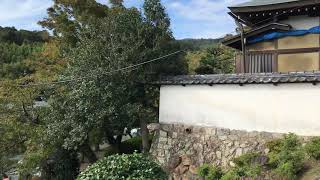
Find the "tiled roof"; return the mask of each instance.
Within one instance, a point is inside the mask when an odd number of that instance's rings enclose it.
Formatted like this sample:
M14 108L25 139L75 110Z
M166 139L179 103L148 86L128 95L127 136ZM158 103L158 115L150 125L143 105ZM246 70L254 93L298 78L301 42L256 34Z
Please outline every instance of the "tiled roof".
M315 83L320 82L320 71L315 71L313 72L301 72L279 73L269 73L247 74L229 74L207 75L190 75L178 76L164 77L160 78L160 80L153 83L155 85L198 85L229 84L258 84L281 83L301 83L306 82Z
M287 3L299 1L300 0L253 0L243 3L232 6L230 7L247 7L258 6L271 5L276 4Z

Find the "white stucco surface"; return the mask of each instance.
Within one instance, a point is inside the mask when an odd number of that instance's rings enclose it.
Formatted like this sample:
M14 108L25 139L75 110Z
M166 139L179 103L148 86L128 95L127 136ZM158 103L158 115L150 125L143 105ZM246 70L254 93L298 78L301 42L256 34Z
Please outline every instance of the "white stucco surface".
M189 125L206 126L211 126L223 128L228 128L237 130L258 131L285 133L293 132L299 135L312 136L320 136L320 85L315 86L310 83L301 84L279 84L277 87L271 84L259 85L246 85L242 86L236 85L215 85L211 87L207 85L177 86L162 86L160 93L160 123L176 123Z

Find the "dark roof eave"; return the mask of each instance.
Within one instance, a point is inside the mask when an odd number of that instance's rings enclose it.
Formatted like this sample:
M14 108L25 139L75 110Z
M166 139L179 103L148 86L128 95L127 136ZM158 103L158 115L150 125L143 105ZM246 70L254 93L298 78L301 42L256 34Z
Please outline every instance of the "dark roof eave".
M292 28L291 26L287 24L275 23L269 23L271 24L264 25L256 28L245 33L245 38L248 38L253 36L258 35L267 31L273 30L284 31L288 31ZM222 41L223 44L230 47L237 48L233 46L231 46L235 43L242 40L240 35L237 35L235 36Z
M301 72L279 73L267 73L245 74L229 74L207 75L191 75L181 76L167 77L163 78L156 82L152 83L152 85L184 85L182 86L189 85L211 85L237 84L241 85L246 84L270 84L293 83L320 83L320 71L314 71L312 72Z
M245 6L234 6L228 7L231 11L232 12L236 14L239 13L257 12L266 11L279 10L284 9L288 9L298 7L300 7L319 4L320 2L320 0L302 0L298 1L288 2L281 3L277 3L264 5L250 6L251 5Z

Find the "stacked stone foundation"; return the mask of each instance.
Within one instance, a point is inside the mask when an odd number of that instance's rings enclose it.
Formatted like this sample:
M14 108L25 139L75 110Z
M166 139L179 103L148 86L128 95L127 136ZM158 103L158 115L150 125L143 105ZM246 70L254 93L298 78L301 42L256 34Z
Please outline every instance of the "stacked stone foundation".
M258 132L250 132L244 131L210 127L199 127L176 124L160 124L155 130L156 136L152 144L151 150L151 154L169 173L172 179L198 179L197 172L197 168L205 163L218 165L227 168L234 165L232 161L234 158L249 152L260 152L267 154L270 150L264 145L268 142L274 139L281 138L283 134L278 133Z

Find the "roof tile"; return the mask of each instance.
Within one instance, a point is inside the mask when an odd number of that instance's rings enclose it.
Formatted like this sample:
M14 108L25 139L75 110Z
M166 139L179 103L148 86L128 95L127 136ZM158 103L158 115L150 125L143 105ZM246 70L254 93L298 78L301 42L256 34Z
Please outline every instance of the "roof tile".
M320 71L315 71L311 72L301 72L279 73L267 73L245 74L228 74L206 75L195 75L173 76L163 77L158 81L157 81L152 84L159 85L184 85L219 84L257 84L280 83L290 83L313 82L320 82Z

